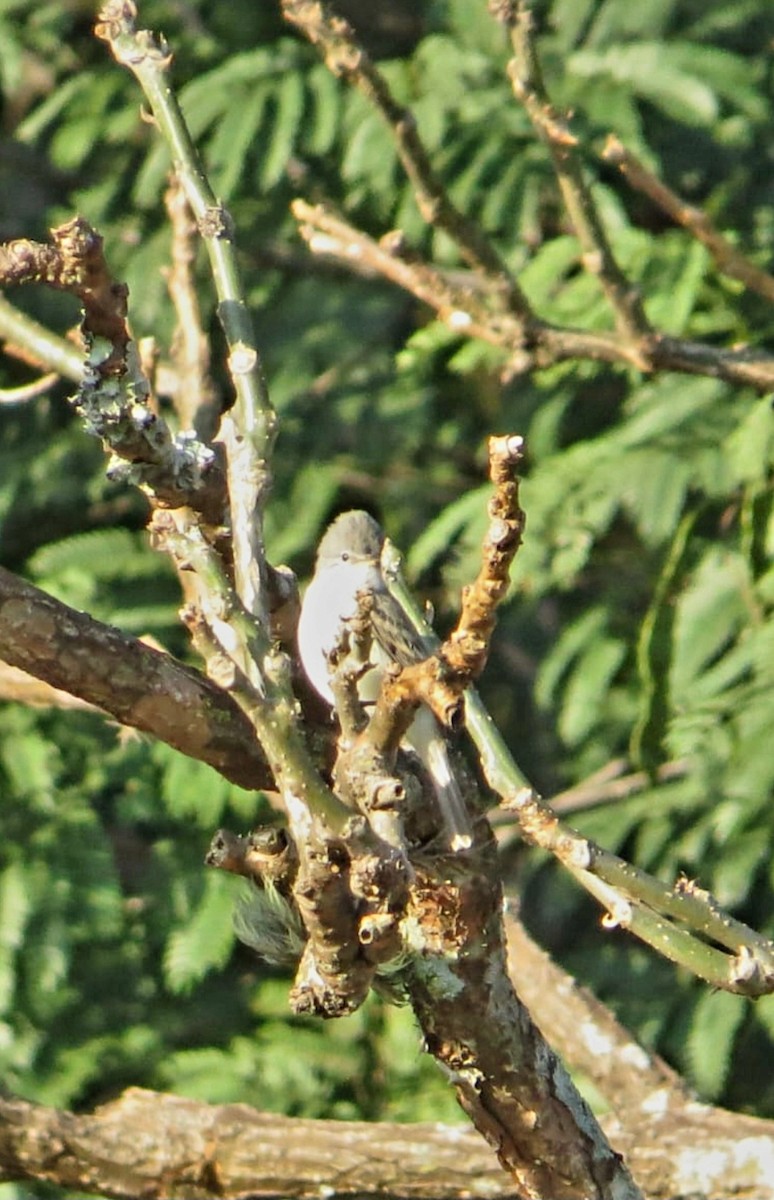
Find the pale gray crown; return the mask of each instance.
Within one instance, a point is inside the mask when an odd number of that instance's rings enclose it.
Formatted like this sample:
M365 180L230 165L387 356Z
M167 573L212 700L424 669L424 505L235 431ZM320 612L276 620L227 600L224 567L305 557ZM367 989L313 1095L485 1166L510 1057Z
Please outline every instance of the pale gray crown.
M352 510L337 517L327 530L320 542L317 557L317 566L327 566L339 561L345 562L349 559L359 562L379 559L384 541L384 533L374 518L364 510Z

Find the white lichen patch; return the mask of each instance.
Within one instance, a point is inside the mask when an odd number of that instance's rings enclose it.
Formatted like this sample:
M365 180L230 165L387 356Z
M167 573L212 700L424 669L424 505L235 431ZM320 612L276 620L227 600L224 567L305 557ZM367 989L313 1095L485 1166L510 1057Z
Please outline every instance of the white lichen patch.
M583 1021L578 1028L578 1036L593 1055L601 1057L609 1055L614 1049L615 1044L612 1038L607 1034L593 1021Z
M678 1152L675 1158L675 1173L673 1185L686 1193L694 1191L712 1194L717 1191L725 1175L731 1173L739 1189L742 1175L747 1189L757 1186L768 1188L774 1175L774 1139L764 1136L741 1139L725 1147L712 1150L703 1149L699 1150L687 1149Z

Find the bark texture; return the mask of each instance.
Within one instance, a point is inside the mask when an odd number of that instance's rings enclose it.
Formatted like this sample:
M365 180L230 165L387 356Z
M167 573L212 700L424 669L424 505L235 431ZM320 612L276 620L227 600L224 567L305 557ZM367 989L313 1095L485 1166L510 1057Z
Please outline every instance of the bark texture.
M472 1200L508 1200L517 1196L512 1179L500 1169L495 1155L473 1130L436 1124L399 1125L293 1119L257 1111L245 1105L208 1106L193 1100L131 1088L120 1099L83 1116L60 1112L20 1100L0 1098L0 1181L45 1181L122 1200L151 1196L156 1200L243 1200L265 1198L371 1197L375 1200ZM623 1150L650 1200L772 1200L774 1196L774 1124L688 1102L682 1109L642 1115L626 1131L613 1119L607 1121L609 1132Z
M251 724L229 695L199 672L125 634L69 607L0 567L0 659L103 710L121 723L153 735L193 758L208 763L228 779L248 789L273 788L273 780Z

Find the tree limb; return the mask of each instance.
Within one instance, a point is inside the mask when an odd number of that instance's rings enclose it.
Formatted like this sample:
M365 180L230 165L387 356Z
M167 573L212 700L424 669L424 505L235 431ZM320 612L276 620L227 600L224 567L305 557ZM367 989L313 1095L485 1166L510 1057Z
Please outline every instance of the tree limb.
M151 734L193 758L208 763L229 780L247 789L271 788L275 785L251 724L229 695L194 669L67 605L0 567L0 659L103 710L121 723Z
M609 135L602 153L603 160L619 168L631 185L649 198L677 224L682 226L708 249L721 272L740 281L747 287L757 292L770 302L774 303L774 276L752 262L727 238L716 229L704 211L688 203L655 175L613 135Z
M442 1195L448 1200L513 1200L513 1181L499 1168L494 1154L471 1129L430 1124L401 1125L335 1121L297 1120L257 1111L244 1104L209 1106L192 1100L134 1088L90 1114L73 1115L16 1099L0 1098L0 1180L43 1180L124 1200L151 1193L159 1200L244 1200L255 1196L319 1200L322 1188L330 1199L359 1196L383 1200L433 1200ZM696 1103L667 1066L645 1052L601 1004L551 960L511 917L508 921L510 967L524 999L539 1015L546 1033L594 1083L616 1109L602 1122L618 1150L624 1152L651 1200L690 1195L693 1200L774 1200L774 1123Z

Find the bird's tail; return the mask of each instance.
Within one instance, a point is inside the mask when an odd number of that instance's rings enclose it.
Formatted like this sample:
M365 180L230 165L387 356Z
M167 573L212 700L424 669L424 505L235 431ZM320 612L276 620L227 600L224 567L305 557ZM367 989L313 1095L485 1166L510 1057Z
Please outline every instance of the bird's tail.
M473 843L470 818L458 783L453 773L446 745L438 728L433 720L434 727L428 740L423 758L432 778L441 813L449 835L449 844L452 851L467 850Z

